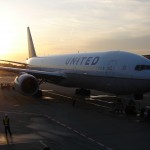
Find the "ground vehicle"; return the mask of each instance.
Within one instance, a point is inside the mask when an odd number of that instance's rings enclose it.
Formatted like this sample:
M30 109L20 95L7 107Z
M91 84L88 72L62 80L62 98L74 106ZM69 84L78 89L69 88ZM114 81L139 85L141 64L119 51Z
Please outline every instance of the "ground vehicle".
M141 109L141 111L140 116L145 119L149 119L148 120L150 119L150 106L146 106L146 107Z

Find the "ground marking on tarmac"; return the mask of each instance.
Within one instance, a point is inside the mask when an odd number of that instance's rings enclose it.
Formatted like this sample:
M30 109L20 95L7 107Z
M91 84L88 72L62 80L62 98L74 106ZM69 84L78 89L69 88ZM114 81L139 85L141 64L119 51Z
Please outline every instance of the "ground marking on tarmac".
M68 126L67 125L67 129L72 130L72 128Z
M55 120L57 119L54 119L51 117L47 115L44 116L46 117L52 121L53 121L58 124L64 127L65 128L66 128L72 131L81 136L85 138L91 142L95 143L100 146L106 148L106 150L112 150L112 149L105 145L99 142L98 142L92 138L87 136L81 132L78 131L74 129L69 126L65 125L67 124L61 123L62 122Z
M78 134L80 133L76 130L72 130L76 133Z
M106 145L101 144L103 143L97 142L97 144L103 147Z
M69 97L61 94L55 93L51 91L47 90L43 90L45 91L52 94L66 98L71 99L73 98L71 97ZM105 108L109 109L110 107L105 106L97 104L90 102L86 102L86 103L96 106ZM102 101L104 100L99 100ZM105 100L104 102L106 102Z
M56 93L55 93L51 91L46 91L45 89L46 92L56 95L70 99L72 99L72 97L67 96Z
M86 137L86 135L82 133L80 135L84 137Z
M52 92L54 90L41 90L47 92Z
M60 124L65 127L66 127L66 125L62 123Z
M66 124L62 123L59 121L55 119L48 115L43 115L34 113L24 112L16 112L4 111L0 111L0 113L9 113L10 114L11 113L23 115L32 115L41 116L46 118L56 123L65 128L70 129L68 130L72 131L77 134L85 138L89 141L95 143L100 146L106 148L106 150L112 150L112 149L105 145L101 143L96 140L95 140L92 138L87 136L81 132L80 132L76 130L71 127L67 126Z
M33 140L35 141L31 141L21 142L17 142L5 143L1 143L0 145L10 145L21 144L25 144L36 143L40 143L36 141L38 140Z
M88 138L89 140L93 142L95 142L95 140L89 137Z
M86 102L86 103L100 107L107 108L109 109L110 107L105 106L97 104L90 102Z
M112 102L104 100L97 99L91 98L88 100L92 101L96 100L97 101L106 103L110 104L114 102Z
M48 147L44 142L40 140L39 143L40 141L41 145L45 146L43 147Z

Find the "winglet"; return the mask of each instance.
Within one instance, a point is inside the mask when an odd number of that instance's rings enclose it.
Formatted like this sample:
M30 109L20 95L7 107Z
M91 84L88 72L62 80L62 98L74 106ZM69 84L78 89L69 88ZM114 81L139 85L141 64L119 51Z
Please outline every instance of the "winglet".
M30 32L30 28L28 27L27 26L27 30L28 44L29 58L34 57L36 57L36 54L33 42L32 37Z

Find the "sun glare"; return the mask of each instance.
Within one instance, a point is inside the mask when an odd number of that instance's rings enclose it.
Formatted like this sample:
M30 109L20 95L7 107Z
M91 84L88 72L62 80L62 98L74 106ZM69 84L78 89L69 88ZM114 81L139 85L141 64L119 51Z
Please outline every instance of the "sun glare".
M0 55L4 55L8 53L9 53L10 50L14 40L14 31L10 28L8 26L4 26L0 25Z
M16 28L14 24L14 20L15 22L14 18L11 17L13 16L9 16L12 14L10 14L3 9L1 9L0 12L0 21L1 19L0 28L0 59L2 59L4 55L6 55L10 52L14 45L13 46L14 41L16 38Z

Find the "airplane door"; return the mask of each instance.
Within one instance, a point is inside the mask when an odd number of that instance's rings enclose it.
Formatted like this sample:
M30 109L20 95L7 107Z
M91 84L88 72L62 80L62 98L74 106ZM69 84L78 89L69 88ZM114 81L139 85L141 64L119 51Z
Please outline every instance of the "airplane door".
M107 74L109 76L111 76L115 74L116 66L117 68L117 61L115 60L110 60L107 65L106 75Z

